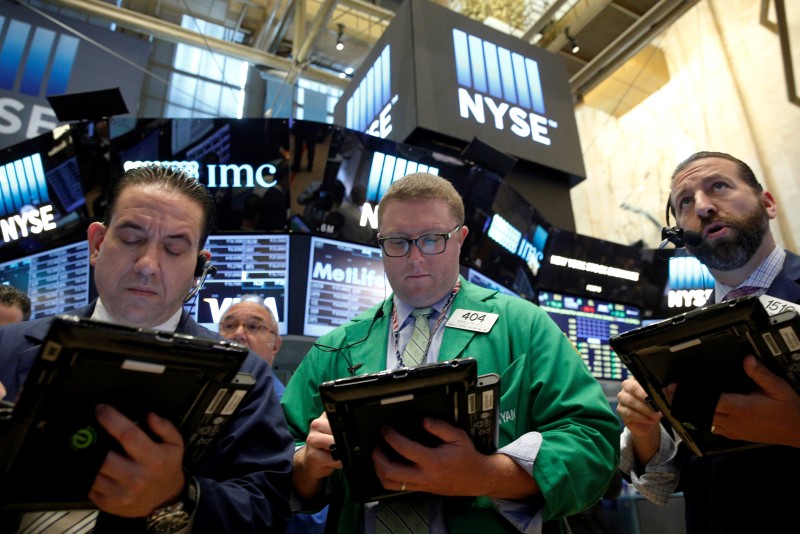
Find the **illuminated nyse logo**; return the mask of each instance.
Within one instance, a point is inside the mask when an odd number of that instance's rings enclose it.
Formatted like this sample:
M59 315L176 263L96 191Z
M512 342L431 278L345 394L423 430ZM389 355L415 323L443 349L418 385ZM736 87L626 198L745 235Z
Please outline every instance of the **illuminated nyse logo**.
M487 233L488 237L512 253L522 258L530 268L534 276L537 274L544 256L543 251L548 236L546 230L540 226L536 227L533 244L522 236L522 232L500 216L496 214L494 214Z
M374 229L378 227L377 214L377 206L370 204L379 202L392 183L406 175L417 172L426 172L431 174L438 175L438 168L379 152L374 152L368 180L366 195L367 202L362 206L360 224L363 227L368 225Z
M516 135L544 145L551 145L548 128L557 128L557 122L546 119L544 100L538 65L536 61L454 28L453 35L455 63L458 85L459 114L465 119L472 117L481 125L491 121L497 130L509 130Z
M711 296L714 284L713 278L705 265L692 256L670 257L668 272L668 308L703 307Z
M0 49L0 88L36 97L61 94L66 92L78 50L79 39L70 35L59 34L52 30L40 27L36 27L21 21L9 19L4 40Z
M250 188L258 186L268 188L275 186L277 182L276 178L277 168L271 164L263 164L255 168L248 164L208 164L206 167L207 187L235 188L242 187ZM198 162L194 161L127 161L122 165L125 171L142 166L157 165L176 168L197 179L200 177L199 171L200 167Z
M366 74L346 104L346 127L358 131L362 131L380 138L386 138L392 130L391 117L391 110L397 101L398 96L392 96L391 69L391 47L387 45Z
M41 157L38 153L0 166L0 218L0 231L4 242L14 241L32 234L36 234L55 229L56 225L54 221L53 208L50 203Z

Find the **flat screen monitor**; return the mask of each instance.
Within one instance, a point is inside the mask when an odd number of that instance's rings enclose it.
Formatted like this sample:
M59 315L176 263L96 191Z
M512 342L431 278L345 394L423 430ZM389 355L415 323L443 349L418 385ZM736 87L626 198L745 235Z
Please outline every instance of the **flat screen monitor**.
M574 296L546 291L539 291L538 296L539 306L546 311L577 348L590 371L597 379L612 380L624 380L629 376L627 369L607 342L613 336L641 326L640 309L630 305L599 300L590 297Z
M464 266L462 265L460 269L461 275L470 282L485 288L492 289L502 293L514 296L520 296L518 293L471 267Z
M0 150L0 257L4 260L19 258L85 239L88 217L83 182L79 163L70 128L58 128L53 131L28 140L16 145Z
M277 319L280 336L288 333L288 289L290 262L288 234L217 234L209 236L205 248L212 254L211 262L217 269L216 275L208 277L197 296L185 305L198 323L214 331L218 331L218 323L229 306L240 301L243 295L257 295L262 297Z
M556 291L574 295L583 295L603 299L608 302L625 302L640 307L642 306L642 261L639 248L594 238L563 229L553 227L550 232L543 261L537 277L537 290Z
M305 316L303 327L303 335L317 337L330 331L386 298L392 291L385 278L380 248L316 236L310 238L310 245L306 285Z
M90 299L91 278L90 273L88 242L84 240L77 243L66 245L16 259L0 263L0 283L14 286L26 293L31 299L31 319L35 319L65 313L88 304Z

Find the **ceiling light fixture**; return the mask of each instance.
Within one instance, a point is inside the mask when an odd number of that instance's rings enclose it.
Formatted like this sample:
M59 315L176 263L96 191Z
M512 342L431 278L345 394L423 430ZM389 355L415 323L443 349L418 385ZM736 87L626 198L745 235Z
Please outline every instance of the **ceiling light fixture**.
M569 27L565 27L565 35L567 38L571 46L571 51L573 54L577 54L579 52L580 48L577 41L574 37L570 35L569 31Z
M338 26L338 33L336 45L336 49L340 51L343 50L344 46L342 39L344 27L343 23L339 23Z

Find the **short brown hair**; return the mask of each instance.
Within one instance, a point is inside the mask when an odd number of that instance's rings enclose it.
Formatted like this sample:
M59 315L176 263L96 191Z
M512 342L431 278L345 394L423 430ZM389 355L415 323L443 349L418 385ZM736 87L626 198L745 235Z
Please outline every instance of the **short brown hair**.
M676 176L692 163L700 159L713 158L725 159L735 164L739 172L739 177L743 179L756 193L763 191L763 187L757 179L753 171L746 163L731 155L726 153L710 151L700 151L693 154L678 164L671 176L671 185L674 181ZM672 204L671 194L668 199L668 211L675 215L675 210Z
M424 199L429 200L444 200L450 209L451 213L460 225L464 225L465 213L463 199L450 181L429 173L419 172L407 175L392 184L379 202L378 213L378 227L382 226L382 216L385 206L394 201L408 201Z
M11 307L16 305L22 310L23 320L27 321L31 316L31 301L27 294L14 286L4 284L0 284L0 304Z

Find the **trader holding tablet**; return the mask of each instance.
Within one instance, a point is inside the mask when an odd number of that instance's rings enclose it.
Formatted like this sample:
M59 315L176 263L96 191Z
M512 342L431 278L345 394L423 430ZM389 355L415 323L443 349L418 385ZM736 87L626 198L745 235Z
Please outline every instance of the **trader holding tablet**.
M0 531L12 532L29 527L38 532L142 532L282 532L288 521L292 444L273 386L273 377L268 364L250 351L240 370L256 377L255 386L218 438L190 472L182 470L185 442L173 423L151 412L141 428L110 405L98 405L95 413L100 424L120 446L112 449L101 466L88 495L97 509L53 514L24 513L21 526L0 515ZM89 254L99 299L73 314L113 323L222 339L194 322L183 309L184 302L196 292L190 289L209 269L210 254L202 249L213 222L213 205L206 189L195 179L170 167L148 166L127 171L111 190L105 222L91 222L88 231ZM0 327L0 381L6 386L9 401L16 398L52 320L42 319Z
M728 438L775 445L709 457L696 457L660 423L661 414L654 411L646 401L646 392L635 379L625 380L619 395L618 412L626 427L621 436L621 470L648 500L664 505L674 491L684 491L687 531L707 533L736 532L780 532L797 529L796 507L800 499L800 487L795 483L800 477L800 398L791 386L750 355L744 359L744 370L758 387L750 394L722 393L713 412L708 414L708 430ZM777 204L771 193L765 191L747 164L725 153L699 151L678 165L673 174L669 205L680 229L698 236L686 249L708 267L715 280L714 300L718 302L746 294L765 295L791 303L800 303L800 257L776 245L768 223L777 216ZM680 383L669 387L676 396L682 393Z
M619 424L597 381L592 377L578 352L544 311L528 301L474 285L459 276L459 257L468 229L464 225L463 201L451 183L429 173L413 173L393 183L379 204L379 238L386 275L394 293L382 303L317 340L289 382L281 402L298 447L294 457L293 483L298 507L311 512L330 502L328 525L340 532L489 532L559 530L563 518L595 504L602 496L616 468ZM318 385L337 378L466 357L477 359L479 374L495 373L501 376L499 450L492 455L478 452L466 432L440 420L425 418L423 429L443 441L431 448L406 438L394 429L385 428L383 437L391 452L376 446L372 456L378 477L385 488L409 494L360 505L351 498L340 460L331 452L334 441L319 395ZM408 461L396 461L394 451Z

